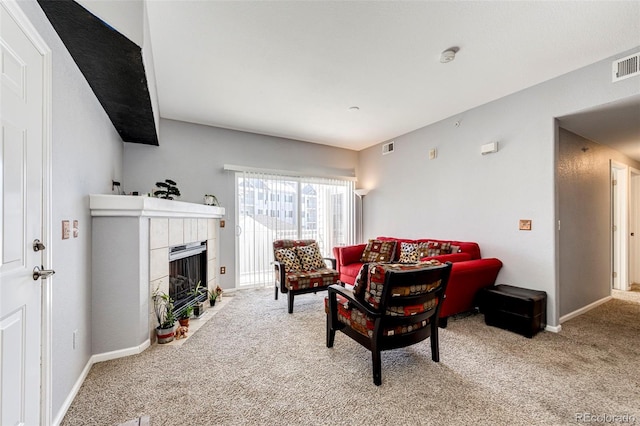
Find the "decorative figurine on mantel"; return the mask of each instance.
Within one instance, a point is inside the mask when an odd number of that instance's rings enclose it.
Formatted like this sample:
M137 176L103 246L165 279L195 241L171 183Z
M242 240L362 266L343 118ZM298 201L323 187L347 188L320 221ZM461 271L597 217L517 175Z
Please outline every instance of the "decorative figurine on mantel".
M219 203L215 195L205 194L204 197L204 204L206 205L213 206L217 206L220 204Z
M172 200L174 196L179 197L181 194L177 186L176 182L170 179L165 179L165 182L156 182L156 187L161 188L153 192L154 196L158 198L162 198Z

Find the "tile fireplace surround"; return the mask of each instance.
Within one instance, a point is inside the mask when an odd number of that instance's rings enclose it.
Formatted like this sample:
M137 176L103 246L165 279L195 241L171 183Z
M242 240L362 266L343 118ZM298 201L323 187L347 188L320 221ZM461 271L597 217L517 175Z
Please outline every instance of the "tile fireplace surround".
M199 204L145 197L112 195L90 195L90 206L92 218L92 351L98 362L139 353L148 347L155 339L156 320L151 296L156 287L168 294L169 288L169 247L194 242L207 241L207 283L209 289L214 289L217 284L217 232L219 221L225 214L224 208Z

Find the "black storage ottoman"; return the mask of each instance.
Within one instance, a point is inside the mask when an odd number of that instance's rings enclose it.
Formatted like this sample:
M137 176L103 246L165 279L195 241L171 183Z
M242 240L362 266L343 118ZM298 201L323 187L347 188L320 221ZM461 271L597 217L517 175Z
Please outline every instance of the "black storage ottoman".
M481 292L479 302L481 311L485 316L485 324L509 330L530 338L546 327L546 293L542 291L531 290L504 284L485 288Z

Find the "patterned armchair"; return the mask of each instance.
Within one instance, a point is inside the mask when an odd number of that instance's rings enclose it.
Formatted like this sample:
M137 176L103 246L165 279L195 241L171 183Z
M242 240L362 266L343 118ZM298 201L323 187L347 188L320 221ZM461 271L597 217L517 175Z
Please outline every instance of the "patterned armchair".
M275 273L275 297L277 301L279 291L288 294L288 313L293 313L293 303L295 295L326 290L330 285L338 282L338 275L335 259L322 257L318 246L315 240L277 240L273 242ZM332 265L328 269L327 261Z
M436 260L425 263L409 264L394 264L372 263L364 265L352 291L338 285L330 285L325 303L325 310L327 314L327 327L326 344L328 348L333 348L335 333L339 330L371 351L373 368L373 380L375 385L381 385L381 351L394 349L411 345L430 337L432 360L439 363L439 351L438 330L439 312L445 297L445 292L451 269L451 263L442 264Z

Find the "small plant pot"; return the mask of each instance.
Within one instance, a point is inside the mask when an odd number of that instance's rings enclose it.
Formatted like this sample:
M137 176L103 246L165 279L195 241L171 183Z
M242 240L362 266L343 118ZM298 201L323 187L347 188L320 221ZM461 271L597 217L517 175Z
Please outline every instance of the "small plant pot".
M179 321L180 325L185 327L189 327L189 318L180 318Z
M215 306L216 302L216 299L209 299L209 302L211 307Z
M203 315L205 310L204 307L204 305L201 301L200 303L194 304L193 307L193 314L194 318L198 318Z
M156 334L158 343L161 344L168 343L174 340L175 332L175 328L173 325L169 328L163 328L165 329L158 327L156 329Z

